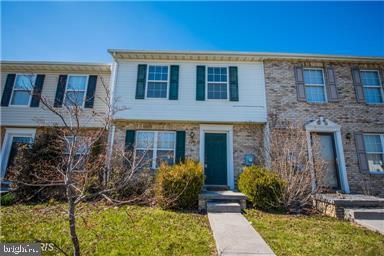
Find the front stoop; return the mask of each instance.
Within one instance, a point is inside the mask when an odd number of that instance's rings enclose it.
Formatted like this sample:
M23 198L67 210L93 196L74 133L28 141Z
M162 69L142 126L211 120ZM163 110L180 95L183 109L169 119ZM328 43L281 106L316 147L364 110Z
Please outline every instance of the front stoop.
M374 208L369 209L365 208L348 208L344 210L345 215L345 219L349 220L372 231L378 232L384 235L384 208L378 209L379 208L374 209Z
M208 202L207 205L207 212L222 213L241 213L241 208L239 203L233 202Z
M208 191L207 190L200 192L198 206L200 212L207 212L208 204L215 209L221 208L222 211L226 208L233 210L237 207L233 204L239 204L240 211L246 208L246 196L240 192L236 192L228 190L220 191Z

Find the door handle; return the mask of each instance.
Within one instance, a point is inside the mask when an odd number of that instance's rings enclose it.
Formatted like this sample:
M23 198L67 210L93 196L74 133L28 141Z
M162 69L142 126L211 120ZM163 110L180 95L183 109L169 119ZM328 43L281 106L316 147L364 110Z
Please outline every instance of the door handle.
M207 168L207 164L204 164L204 168Z

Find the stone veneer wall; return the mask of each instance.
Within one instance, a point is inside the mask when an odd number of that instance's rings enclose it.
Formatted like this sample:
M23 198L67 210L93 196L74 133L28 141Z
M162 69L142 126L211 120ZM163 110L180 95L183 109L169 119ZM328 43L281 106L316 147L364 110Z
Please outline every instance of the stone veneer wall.
M195 159L199 160L200 127L199 123L164 122L130 122L117 122L114 139L114 146L123 147L125 142L125 133L127 129L136 130L163 130L186 131L186 156ZM263 156L263 125L259 124L233 124L233 147L234 161L235 175L236 179L242 169L243 159L245 154L255 154L257 163L262 164L264 163ZM193 132L193 139L191 133Z
M352 80L351 67L356 65L363 69L384 69L384 65L373 64L331 63L334 69L339 97L339 101L335 103L324 103L320 104L301 102L297 102L296 88L294 74L294 66L298 64L302 64L306 67L323 67L324 63L317 62L303 63L284 61L265 61L264 63L266 90L268 115L270 120L273 114L278 114L279 118L290 120L299 123L306 123L321 116L341 125L341 132L345 158L348 182L352 193L371 193L377 195L384 196L384 175L363 173L359 170L354 138L354 132L361 132L384 133L384 105L368 105L364 103L356 103L355 94Z

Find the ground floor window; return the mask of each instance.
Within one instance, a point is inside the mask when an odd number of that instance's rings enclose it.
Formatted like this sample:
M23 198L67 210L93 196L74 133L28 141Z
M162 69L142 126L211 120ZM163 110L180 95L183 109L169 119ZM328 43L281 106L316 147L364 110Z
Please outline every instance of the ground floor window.
M154 169L158 167L162 161L168 164L173 164L175 159L176 133L172 131L137 131L136 140L135 154L135 158L139 165L150 168Z
M68 157L70 153L70 149L74 150L75 152L73 164L73 169L77 171L80 171L84 169L85 165L85 157L84 157L88 152L88 146L85 138L77 136L76 138L73 136L66 136L65 139L65 147L64 154Z
M368 162L369 170L372 173L383 173L384 175L384 134L365 134L364 136L364 140L367 158Z

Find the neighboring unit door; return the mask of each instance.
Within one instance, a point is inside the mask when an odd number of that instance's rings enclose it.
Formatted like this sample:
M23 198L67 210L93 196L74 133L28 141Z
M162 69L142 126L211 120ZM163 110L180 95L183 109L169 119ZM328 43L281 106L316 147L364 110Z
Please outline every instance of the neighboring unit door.
M336 156L334 138L333 134L329 133L320 133L319 135L318 133L320 145L320 150L321 156L327 165L326 172L324 175L323 184L324 186L335 190L340 189L340 187L338 173L337 157Z
M204 147L205 157L204 162L205 166L204 170L205 176L205 185L227 185L227 133L205 133L205 149Z

